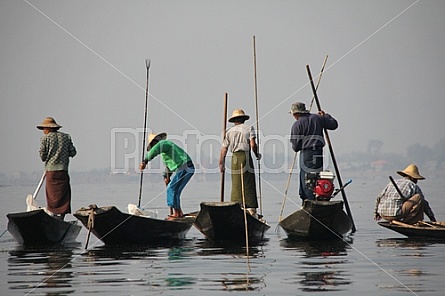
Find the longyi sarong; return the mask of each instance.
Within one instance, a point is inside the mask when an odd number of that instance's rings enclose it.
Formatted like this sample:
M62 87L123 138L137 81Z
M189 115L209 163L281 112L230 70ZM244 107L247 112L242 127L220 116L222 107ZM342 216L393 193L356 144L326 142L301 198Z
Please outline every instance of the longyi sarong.
M250 152L239 151L232 154L231 167L232 182L231 201L240 203L242 206L243 202L242 184L244 188L244 196L245 200L246 208L258 208L258 204L256 190L255 176L253 162ZM241 165L243 166L244 170L241 175ZM243 185L241 182L241 176L243 176Z
M51 212L55 214L64 214L71 213L71 196L70 179L67 171L46 171L46 189L47 209Z

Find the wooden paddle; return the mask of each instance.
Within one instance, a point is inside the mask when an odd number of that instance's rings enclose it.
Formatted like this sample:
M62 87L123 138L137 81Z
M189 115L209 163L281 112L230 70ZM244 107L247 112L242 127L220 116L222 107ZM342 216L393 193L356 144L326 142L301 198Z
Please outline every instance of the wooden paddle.
M418 221L417 223L428 226L434 228L442 228L440 227L439 227L431 223L429 223L425 221Z
M334 166L340 188L344 187L342 181L336 160L333 149L328 132L325 128L324 130L325 137L328 145L331 156ZM341 190L341 191L346 211L351 220L352 226L352 233L356 232L356 228L355 225L349 205L348 201L346 197L345 190ZM309 65L306 66L312 89L316 104L317 104L318 111L322 111L321 107L315 86L313 81Z
M391 220L390 223L393 224L404 227L409 228L416 228L415 226L408 224L402 222L397 220Z

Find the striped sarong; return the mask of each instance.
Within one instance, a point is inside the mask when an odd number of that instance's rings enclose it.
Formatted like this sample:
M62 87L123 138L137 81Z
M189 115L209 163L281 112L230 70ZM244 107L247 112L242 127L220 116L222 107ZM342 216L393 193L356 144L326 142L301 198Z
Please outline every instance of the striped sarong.
M257 208L258 204L256 190L255 176L253 162L250 152L239 151L232 154L231 167L231 178L232 182L231 201L240 203L242 206L243 202L242 184L244 188L244 195L246 206L246 208ZM243 166L244 170L241 175L241 165ZM243 176L243 185L241 182L241 176Z

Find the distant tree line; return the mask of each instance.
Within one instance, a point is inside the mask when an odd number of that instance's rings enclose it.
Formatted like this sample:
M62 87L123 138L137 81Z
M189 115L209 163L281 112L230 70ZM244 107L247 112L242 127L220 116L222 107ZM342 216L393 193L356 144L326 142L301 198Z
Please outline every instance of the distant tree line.
M381 140L372 139L368 141L366 152L354 152L342 155L338 158L341 162L350 164L352 168L360 168L372 166L379 166L385 169L395 169L405 166L409 163L415 163L419 166L429 165L433 169L439 170L442 169L445 162L445 138L442 139L431 147L418 143L412 145L407 147L405 155L398 153L383 153L382 150L384 144Z

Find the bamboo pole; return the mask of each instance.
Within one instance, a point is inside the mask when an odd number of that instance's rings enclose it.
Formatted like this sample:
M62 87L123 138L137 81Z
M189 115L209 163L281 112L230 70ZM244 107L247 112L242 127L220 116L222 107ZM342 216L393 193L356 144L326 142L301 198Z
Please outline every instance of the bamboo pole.
M224 141L226 136L227 122L227 107L228 97L228 93L225 93L224 100L224 110L223 121L222 140ZM224 202L224 197L225 177L225 171L224 169L221 173L221 180L220 197L220 201L223 202Z
M338 167L333 149L328 132L325 128L324 131L325 137L328 145L331 156L334 166L337 177L338 183L342 189L343 185L342 181ZM356 228L353 219L352 215L347 198L345 192L344 188L341 192L347 213L351 220L352 226L352 233L356 232ZM311 73L309 65L306 66L310 82L318 109L320 111L322 110L314 84Z
M146 68L146 85L145 98L144 119L143 139L142 152L142 158L141 162L145 161L144 160L145 154L145 143L146 137L147 117L148 102L149 94L149 70L151 62L151 60L147 59L145 60ZM143 171L141 171L140 184L138 202L138 207L142 206L141 205L142 188L143 180Z
M257 76L256 55L256 47L255 36L253 36L253 52L254 74L254 97L255 101L256 117L256 121L257 143L257 152L259 156L260 154L260 142L259 121L258 101L257 80ZM261 178L261 174L260 157L258 157L257 162L258 170L258 174L259 196L259 211L262 216L262 193Z
M242 195L243 209L244 215L245 231L246 249L246 255L249 261L249 235L248 231L247 212L245 200L244 187L244 178L243 180L244 167L242 163L241 164L241 181Z

